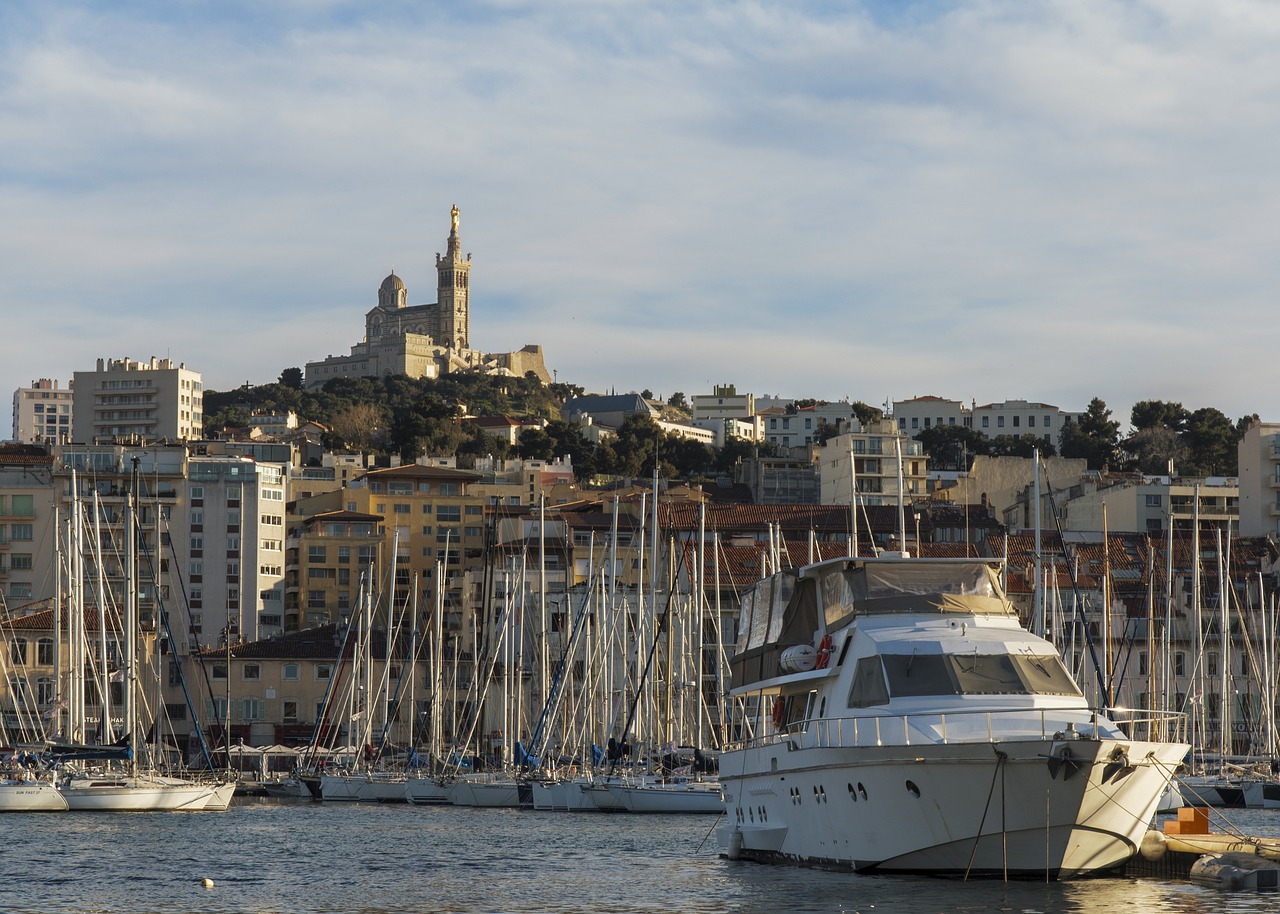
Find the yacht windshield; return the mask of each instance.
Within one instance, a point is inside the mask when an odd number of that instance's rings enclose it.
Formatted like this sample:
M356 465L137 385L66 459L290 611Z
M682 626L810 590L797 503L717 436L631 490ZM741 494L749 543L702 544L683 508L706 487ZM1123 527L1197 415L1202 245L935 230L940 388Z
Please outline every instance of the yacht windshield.
M1057 657L1008 654L887 654L881 656L891 697L1016 694L1079 695L1079 690Z

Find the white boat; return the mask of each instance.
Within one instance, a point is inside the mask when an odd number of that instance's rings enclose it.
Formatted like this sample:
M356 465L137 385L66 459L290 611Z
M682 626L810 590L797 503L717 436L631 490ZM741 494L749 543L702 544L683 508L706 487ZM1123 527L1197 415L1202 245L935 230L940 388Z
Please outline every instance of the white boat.
M715 781L674 781L661 783L602 782L581 788L583 794L589 798L594 807L602 811L620 811L636 813L723 813L725 807L719 783Z
M593 782L585 778L562 778L532 782L532 802L534 810L545 811L596 811L597 807L585 789Z
M99 774L89 773L67 776L60 781L58 786L70 810L75 811L202 811L213 794L213 787L181 779L152 775L129 775L106 772Z
M450 801L446 782L439 778L425 777L411 777L406 780L404 795L406 802L415 805L449 805Z
M520 798L521 784L510 778L487 779L482 776L469 776L455 779L447 783L446 790L451 804L457 806L485 807L489 808L510 807L519 807L523 805Z
M402 803L406 801L406 779L402 774L375 772L356 772L344 774L321 774L320 779L321 798L326 802L339 801Z
M69 807L66 800L54 783L26 776L0 778L0 812L62 811Z
M206 811L224 811L228 810L232 799L236 791L237 784L235 780L225 780L208 786L210 790L210 795L203 808Z
M1119 724L1090 707L1049 642L1024 630L1000 585L998 561L914 559L886 553L877 559L835 559L770 576L744 596L737 649L732 663L735 741L721 753L720 770L728 821L718 835L726 855L866 871L1010 875L1063 878L1117 868L1133 856L1188 746L1137 738L1154 729L1150 720Z
M303 781L296 777L285 776L275 779L265 780L259 783L262 789L268 797L279 799L313 799L311 791Z

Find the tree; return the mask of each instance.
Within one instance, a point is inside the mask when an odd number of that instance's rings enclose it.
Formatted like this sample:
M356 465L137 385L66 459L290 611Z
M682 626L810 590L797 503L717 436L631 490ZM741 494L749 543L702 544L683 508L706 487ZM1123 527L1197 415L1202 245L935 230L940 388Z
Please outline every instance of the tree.
M1026 458L1031 458L1037 450L1041 456L1054 456L1055 452L1054 446L1049 441L1030 433L1019 436L1005 434L997 436L989 442L986 453L992 456L1012 456Z
M1185 462L1189 452L1179 433L1164 425L1141 427L1125 440L1124 448L1133 458L1136 469L1145 474L1154 475L1165 474L1172 462L1176 472Z
M384 424L384 417L380 408L371 403L358 403L348 407L331 420L330 429L333 435L347 447L359 451L369 450L377 434Z
M977 430L961 426L937 426L922 430L914 439L920 441L925 452L929 455L931 467L935 469L956 470L968 470L975 455L989 453L989 440Z
M854 401L851 405L853 414L859 421L864 428L878 421L884 417L884 412L878 407L872 406L860 401Z
M633 476L646 475L652 471L655 457L658 453L658 446L664 434L657 424L651 418L637 414L628 415L619 429L612 445L616 460L613 470L620 475Z
M1101 398L1095 397L1090 402L1078 422L1067 421L1064 425L1061 438L1061 454L1066 458L1085 458L1090 469L1098 470L1117 463L1120 423L1112 419L1112 412Z
M279 377L278 383L282 386L297 390L301 390L303 386L303 369L295 367L290 367L283 370Z
M683 392L677 391L671 395L667 402L669 406L686 411L690 410L690 406Z
M1144 400L1134 404L1131 411L1130 425L1136 430L1162 427L1178 433L1184 428L1188 413L1181 403L1177 403L1155 400Z
M646 388L641 391L640 395L644 400L648 401L654 399L654 395L652 391Z
M1195 411L1188 416L1183 437L1189 451L1189 470L1192 475L1206 476L1213 475L1236 475L1238 462L1237 447L1239 438L1235 424L1221 411L1211 407L1206 407Z
M527 428L521 434L515 448L516 454L520 457L526 459L551 460L554 456L552 439L543 430L535 428Z

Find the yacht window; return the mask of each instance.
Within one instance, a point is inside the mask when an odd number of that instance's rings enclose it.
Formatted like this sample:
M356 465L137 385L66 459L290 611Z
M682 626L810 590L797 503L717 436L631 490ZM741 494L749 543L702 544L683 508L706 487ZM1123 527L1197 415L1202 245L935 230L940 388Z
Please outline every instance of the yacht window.
M888 704L889 696L879 656L860 657L855 668L847 705L851 708L860 708Z
M1017 694L1027 692L1010 655L955 655L952 659L960 691L965 694Z
M921 563L917 564L887 564L866 566L867 586L867 597L872 599L910 594L949 594L997 598L1000 596L989 568L982 563L944 565Z
M945 655L916 653L885 655L881 656L892 697L1019 694L1080 695L1078 689L1057 657L1001 654L990 655L974 654Z
M883 660L891 693L895 697L933 696L959 694L960 690L955 682L948 662L951 658L937 654L915 654L905 655L883 655Z
M1014 655L1013 660L1030 693L1041 694L1080 695L1080 691L1058 657L1049 656Z
M750 633L748 646L753 649L765 645L772 606L773 586L773 580L767 580L759 583L755 589Z
M839 627L844 622L853 618L859 598L865 594L865 577L862 571L846 571L841 567L832 567L822 575L820 581L823 610L827 630L831 631Z

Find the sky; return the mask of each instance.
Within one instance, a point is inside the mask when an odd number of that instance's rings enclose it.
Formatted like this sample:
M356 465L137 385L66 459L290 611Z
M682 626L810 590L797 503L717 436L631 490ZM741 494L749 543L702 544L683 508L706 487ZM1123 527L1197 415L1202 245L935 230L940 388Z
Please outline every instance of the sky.
M460 207L462 249L472 253L471 345L495 353L539 342L558 378L597 392L709 393L717 383L762 395L885 403L927 394L980 403L1022 398L1076 411L1100 396L1126 424L1134 401L1157 398L1280 422L1277 384L1280 199L1280 5L1250 0L976 0L972 2L740 2L581 0L350 3L337 0L4 1L0 23L0 390L92 369L99 358L169 357L201 372L208 390L275 381L282 369L350 351L381 281L394 267L415 305L435 300L434 254L445 251L451 205Z

